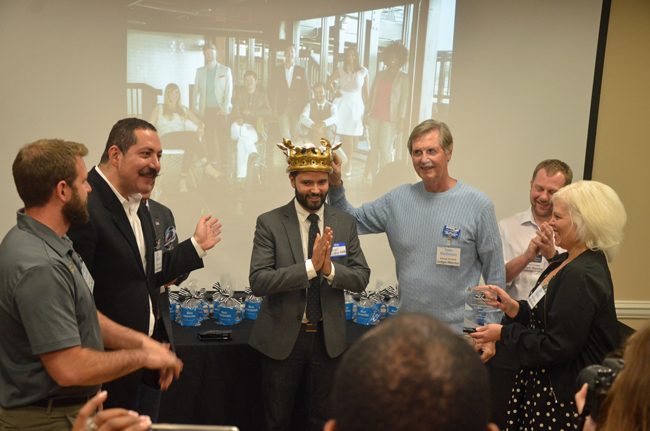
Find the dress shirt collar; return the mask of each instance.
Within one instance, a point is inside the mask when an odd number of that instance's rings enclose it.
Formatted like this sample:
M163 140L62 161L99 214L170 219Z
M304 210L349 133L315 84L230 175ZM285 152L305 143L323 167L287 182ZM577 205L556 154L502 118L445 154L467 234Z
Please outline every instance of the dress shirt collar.
M527 211L523 211L517 215L517 222L521 225L532 225L536 227L538 227L538 225L535 220L533 213L532 207L529 207Z
M310 223L307 219L311 213L307 210L294 198L294 203L299 221L302 223ZM319 217L319 225L322 225L324 218L324 203L319 209L319 210L315 212Z
M143 196L139 193L131 194L128 198L124 198L114 186L107 178L102 171L99 166L95 166L94 169L100 176L109 186L127 213L129 215L136 214L140 205Z

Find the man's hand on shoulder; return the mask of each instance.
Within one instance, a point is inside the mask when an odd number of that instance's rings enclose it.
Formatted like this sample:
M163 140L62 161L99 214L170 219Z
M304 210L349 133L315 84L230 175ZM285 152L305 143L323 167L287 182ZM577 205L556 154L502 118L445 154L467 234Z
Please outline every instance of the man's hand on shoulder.
M193 236L198 245L205 251L208 251L221 241L221 228L222 226L219 220L209 215L200 217L199 222L198 222Z

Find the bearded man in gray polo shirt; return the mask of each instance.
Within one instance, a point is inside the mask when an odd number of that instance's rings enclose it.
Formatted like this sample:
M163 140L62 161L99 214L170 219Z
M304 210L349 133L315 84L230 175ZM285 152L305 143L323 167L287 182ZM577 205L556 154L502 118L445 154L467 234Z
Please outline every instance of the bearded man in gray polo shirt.
M101 384L143 367L159 370L170 377L179 375L182 364L168 348L144 335L115 323L96 310L92 294L94 281L66 234L70 227L88 221L87 197L91 189L87 181L87 171L82 158L88 153L85 145L59 140L41 140L25 146L19 151L12 168L17 190L26 207L17 213L17 225L10 230L0 245L0 323L3 333L0 343L0 421L3 425L23 430L30 429L69 430L79 409L99 388ZM104 347L114 350L105 353Z

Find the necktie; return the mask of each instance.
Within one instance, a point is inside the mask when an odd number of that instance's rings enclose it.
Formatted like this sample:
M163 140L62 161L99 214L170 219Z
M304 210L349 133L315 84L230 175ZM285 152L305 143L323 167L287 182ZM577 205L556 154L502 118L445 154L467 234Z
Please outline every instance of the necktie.
M318 276L310 280L310 285L307 291L307 296L306 317L310 323L317 323L322 319L322 314L320 300L320 274ZM308 217L310 224L308 240L308 258L312 257L314 243L317 235L320 231L318 225L319 217L315 214L310 214Z

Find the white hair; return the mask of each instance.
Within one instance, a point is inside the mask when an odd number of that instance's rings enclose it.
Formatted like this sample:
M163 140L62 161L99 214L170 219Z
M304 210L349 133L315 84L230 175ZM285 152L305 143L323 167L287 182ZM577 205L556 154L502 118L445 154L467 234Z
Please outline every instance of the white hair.
M616 192L608 185L595 181L579 181L561 188L553 196L553 202L560 201L566 205L577 233L578 238L585 243L590 250L603 250L609 262L614 258L623 240L623 230L627 218L624 206Z

